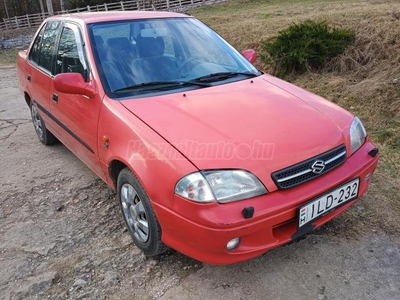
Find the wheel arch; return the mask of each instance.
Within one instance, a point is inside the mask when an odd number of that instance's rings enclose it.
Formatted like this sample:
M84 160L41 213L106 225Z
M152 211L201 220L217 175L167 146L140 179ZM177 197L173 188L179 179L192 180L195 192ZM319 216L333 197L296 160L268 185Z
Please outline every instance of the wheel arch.
M116 191L117 189L117 182L119 174L124 168L128 168L130 169L125 163L119 160L115 159L114 160L110 162L108 169L109 174L112 180L113 186Z
M148 189L146 182L147 179L153 180L154 178L148 174L145 175L145 169L139 165L131 164L127 162L123 159L120 157L115 157L109 162L108 167L108 175L111 180L112 186L113 187L115 191L117 191L117 187L118 177L121 171L126 168L130 170L138 180L146 192L147 193L149 192Z
M30 108L32 100L29 94L25 91L24 94L24 98L26 103Z

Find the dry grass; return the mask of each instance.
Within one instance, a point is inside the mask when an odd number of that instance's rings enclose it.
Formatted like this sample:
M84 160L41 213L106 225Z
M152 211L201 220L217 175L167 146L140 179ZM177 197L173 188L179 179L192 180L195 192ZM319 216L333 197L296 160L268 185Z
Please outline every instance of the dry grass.
M19 47L11 49L2 49L0 46L0 64L5 65L12 65L16 64L17 54L19 50L23 49L27 49L27 46L22 46L24 47ZM22 36L28 36L32 35L33 36L36 31L37 28L33 28L29 29L17 29L5 31L0 31L0 39L4 39L6 40L16 38Z
M17 56L19 49L13 48L15 49L0 49L0 65L14 65L16 64Z
M260 51L262 41L293 24L309 19L328 22L332 26L353 29L356 33L356 44L329 65L327 70L317 73L309 73L299 76L292 75L289 80L327 98L351 111L362 119L372 139L380 148L381 160L368 193L356 205L338 218L328 226L328 231L337 232L345 228L349 234L373 230L383 230L389 233L400 234L398 218L400 214L400 45L400 2L396 0L364 0L356 1L344 0L340 1L330 0L273 0L267 1L255 0L233 1L195 10L191 13L212 27L238 49L253 48ZM268 71L267 66L257 59L256 67Z

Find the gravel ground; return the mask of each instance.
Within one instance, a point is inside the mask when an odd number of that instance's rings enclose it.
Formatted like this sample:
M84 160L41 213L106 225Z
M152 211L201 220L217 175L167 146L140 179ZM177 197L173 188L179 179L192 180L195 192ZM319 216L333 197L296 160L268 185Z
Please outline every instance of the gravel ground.
M340 217L325 227L298 243L272 250L263 256L249 261L229 266L213 266L200 263L172 250L155 259L147 259L133 244L123 222L116 199L116 195L81 162L61 144L49 147L42 146L36 137L29 115L29 111L17 86L15 66L0 66L0 154L1 158L0 189L0 299L239 299L400 299L400 237L371 229L362 235L348 234L331 230L341 221ZM362 200L350 209L363 209Z

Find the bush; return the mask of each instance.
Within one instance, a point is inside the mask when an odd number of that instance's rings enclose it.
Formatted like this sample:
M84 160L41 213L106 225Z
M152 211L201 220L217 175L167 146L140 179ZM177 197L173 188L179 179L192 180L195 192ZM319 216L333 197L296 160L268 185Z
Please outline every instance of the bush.
M343 53L346 48L354 43L355 39L355 33L348 29L329 28L325 22L316 22L311 20L307 20L299 24L294 24L284 30L279 32L278 36L269 39L263 42L262 47L263 52L261 56L262 60L273 67L273 74L282 77L291 72L303 72L309 69L317 70L324 66L331 59Z

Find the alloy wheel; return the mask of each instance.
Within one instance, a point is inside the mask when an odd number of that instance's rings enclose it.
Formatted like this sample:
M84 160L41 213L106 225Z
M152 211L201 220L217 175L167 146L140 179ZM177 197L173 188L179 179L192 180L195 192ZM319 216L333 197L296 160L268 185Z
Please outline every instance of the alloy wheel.
M145 208L142 201L133 186L126 182L121 188L121 201L123 213L125 217L127 223L133 233L134 237L139 241L143 243L149 239L149 224L147 220L147 216Z

